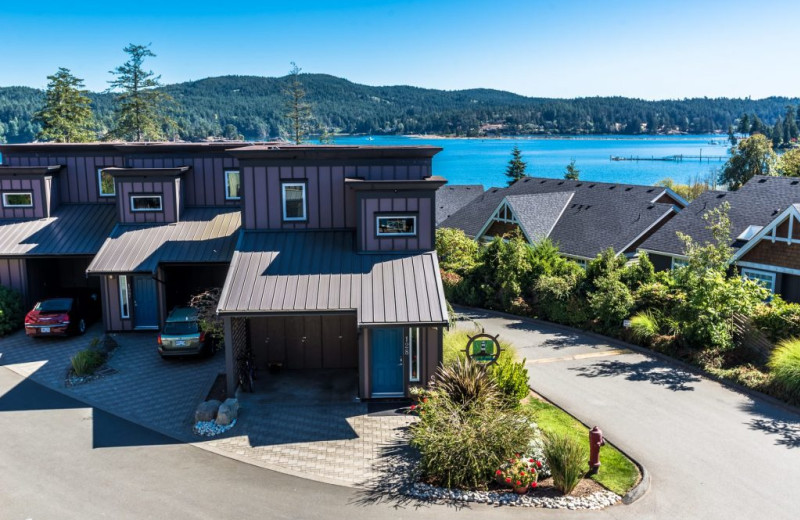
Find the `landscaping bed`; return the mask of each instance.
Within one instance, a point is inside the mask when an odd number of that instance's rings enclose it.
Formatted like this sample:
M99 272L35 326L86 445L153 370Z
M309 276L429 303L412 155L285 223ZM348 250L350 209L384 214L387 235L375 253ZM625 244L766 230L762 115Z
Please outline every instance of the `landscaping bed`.
M114 339L108 336L101 338L98 337L91 339L87 348L77 352L70 360L71 364L67 371L65 379L65 386L69 388L90 382L97 379L117 373L116 369L109 366L108 362L111 358L118 345Z

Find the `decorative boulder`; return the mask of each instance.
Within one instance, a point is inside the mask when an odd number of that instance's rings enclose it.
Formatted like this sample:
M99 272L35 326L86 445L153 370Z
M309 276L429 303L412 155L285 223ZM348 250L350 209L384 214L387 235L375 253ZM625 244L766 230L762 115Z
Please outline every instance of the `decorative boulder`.
M216 419L221 403L217 400L212 400L201 403L198 407L195 414L195 422L204 422L213 421Z
M216 419L216 424L222 426L231 424L231 423L238 418L239 404L237 399L230 398L220 405Z

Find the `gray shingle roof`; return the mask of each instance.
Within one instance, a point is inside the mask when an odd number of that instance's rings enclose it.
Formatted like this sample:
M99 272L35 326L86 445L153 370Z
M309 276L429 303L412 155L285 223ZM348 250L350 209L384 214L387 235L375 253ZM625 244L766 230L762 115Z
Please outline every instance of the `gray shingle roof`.
M241 222L239 209L223 208L191 208L184 211L181 222L166 224L150 224L140 225L121 224L116 226L88 267L87 272L95 274L144 272L155 273L159 263L222 263L229 262L233 254Z
M220 300L218 312L230 314L253 314L356 311L359 324L442 324L447 322L446 306L435 253L358 254L354 250L355 237L353 231L311 231L290 233L284 232L248 231L243 234L232 261Z
M441 187L437 190L435 195L436 215L436 224L438 225L450 216L482 194L484 190L482 185L446 185Z
M655 251L681 255L684 251L683 244L677 236L678 231L687 234L700 243L713 239L703 215L714 208L727 201L730 205L729 217L731 221L732 248L737 249L742 245L736 238L750 225L763 226L768 224L790 205L800 201L800 179L780 177L756 176L737 191L711 191L704 193L696 199L685 209L645 241L639 248Z
M548 236L560 246L562 253L582 257L592 258L610 246L620 252L655 223L668 216L673 210L673 204L652 202L665 193L665 189L660 187L526 177L505 188L491 188L482 195L441 223L438 227L450 227L464 230L467 235L475 238L504 197L563 192L574 192L573 196ZM545 215L544 220L550 219Z
M510 195L505 198L524 231L531 241L538 241L549 236L574 194L570 191L560 192L535 194L527 195Z
M112 204L65 204L57 208L51 217L32 220L0 220L0 256L46 256L69 255L94 255L100 248L116 222L116 206Z

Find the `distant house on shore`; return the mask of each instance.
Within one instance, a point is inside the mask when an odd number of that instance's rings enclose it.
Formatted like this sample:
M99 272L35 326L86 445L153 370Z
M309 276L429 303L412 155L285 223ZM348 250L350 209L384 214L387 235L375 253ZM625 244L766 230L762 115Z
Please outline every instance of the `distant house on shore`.
M687 261L683 242L678 238L677 231L688 235L701 244L712 240L711 232L707 228L708 224L702 216L727 201L731 207L728 213L731 224L731 247L734 251L733 261L743 276L760 282L772 292L780 295L789 301L800 302L800 180L795 178L756 176L737 191L709 191L694 200L685 210L642 243L640 250L647 251L657 270L665 270L681 266Z
M604 250L610 247L620 254L632 257L643 242L687 206L687 202L669 189L663 187L526 177L505 188L491 188L478 197L471 199L457 211L439 223L438 227L458 228L476 240L488 240L518 229L531 244L548 237L558 245L563 255L581 262L591 260Z

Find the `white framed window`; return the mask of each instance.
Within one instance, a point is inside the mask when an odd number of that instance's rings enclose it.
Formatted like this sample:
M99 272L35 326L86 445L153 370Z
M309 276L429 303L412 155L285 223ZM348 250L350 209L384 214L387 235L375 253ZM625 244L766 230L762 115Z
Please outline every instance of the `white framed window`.
M3 206L7 208L28 208L33 207L32 194L31 192L6 192L2 194L3 202Z
M128 284L128 280L126 275L120 275L118 279L119 283L120 314L121 318L130 318L130 305Z
M673 257L672 256L671 265L671 269L673 270L688 266L688 261L684 259Z
M225 200L239 200L241 197L241 175L239 170L225 170L224 174L225 176Z
M163 207L162 195L131 195L130 200L131 211L136 212L143 212L162 211Z
M771 272L745 268L741 268L741 275L748 280L754 281L774 294L776 282L776 274Z
M417 220L415 215L380 215L376 217L376 232L377 236L415 236L417 233Z
M281 185L282 193L282 202L283 220L288 221L305 221L307 217L306 188L306 184L301 182L286 182Z
M408 329L407 338L406 337L407 345L408 367L408 376L410 382L420 382L420 327L413 327Z
M115 196L115 184L113 176L102 168L97 168L98 186L98 192L100 197L111 197Z

